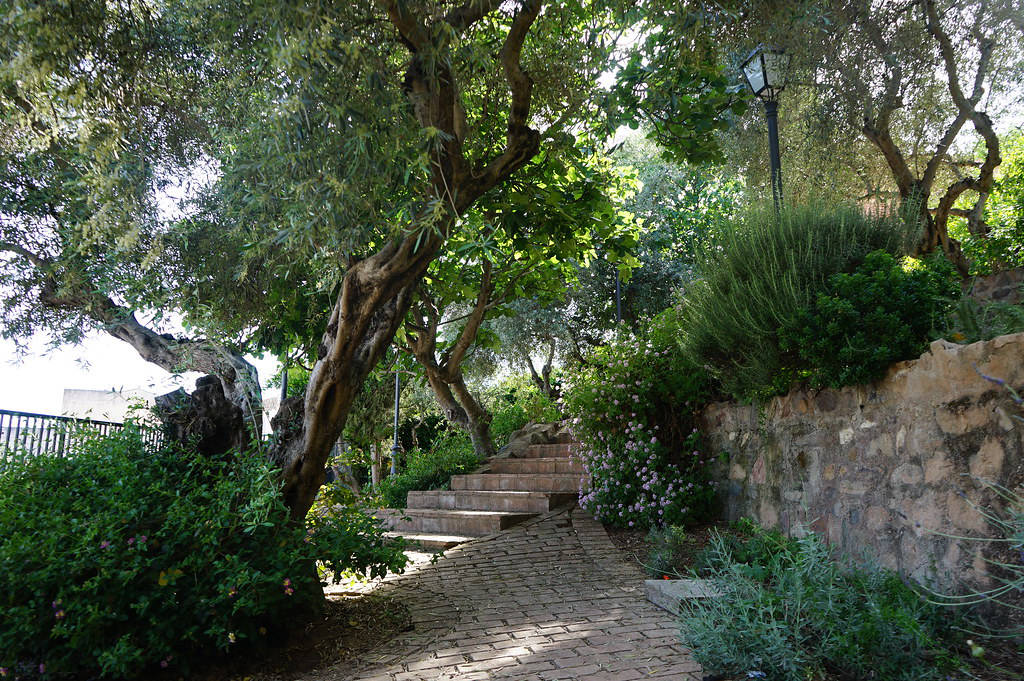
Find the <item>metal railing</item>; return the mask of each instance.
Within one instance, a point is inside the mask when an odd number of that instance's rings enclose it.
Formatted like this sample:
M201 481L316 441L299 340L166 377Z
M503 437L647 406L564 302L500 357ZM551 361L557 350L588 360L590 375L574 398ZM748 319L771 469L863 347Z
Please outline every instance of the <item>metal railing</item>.
M66 457L86 438L106 435L123 430L126 425L122 423L4 410L0 410L0 463L23 459L28 456L47 455ZM141 430L143 441L148 446L157 447L162 444L163 436L159 429L143 426Z

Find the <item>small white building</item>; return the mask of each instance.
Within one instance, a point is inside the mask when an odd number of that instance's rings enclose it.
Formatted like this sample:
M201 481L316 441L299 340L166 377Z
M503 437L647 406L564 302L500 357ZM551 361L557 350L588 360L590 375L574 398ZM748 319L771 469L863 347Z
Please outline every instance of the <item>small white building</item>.
M133 414L139 418L150 419L148 409L153 406L156 394L141 389L103 390L70 389L65 388L63 392L61 415L78 418L120 423ZM273 390L266 390L263 399L263 433L271 432L270 419L277 411L280 399L278 392Z
M103 390L70 389L64 388L60 414L70 417L122 423L128 417L134 415L140 418L149 417L148 410L154 403L156 395L148 391L137 389Z

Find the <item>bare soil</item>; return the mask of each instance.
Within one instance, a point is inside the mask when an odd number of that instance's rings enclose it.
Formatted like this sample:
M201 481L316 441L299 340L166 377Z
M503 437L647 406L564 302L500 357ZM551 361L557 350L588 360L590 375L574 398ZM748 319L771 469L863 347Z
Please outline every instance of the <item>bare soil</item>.
M408 607L394 599L368 594L355 597L329 596L323 613L316 619L293 633L280 645L255 648L250 647L197 664L197 668L188 675L188 681L286 681L351 660L382 645L401 632L407 631L412 625ZM156 681L179 681L179 674L156 675Z

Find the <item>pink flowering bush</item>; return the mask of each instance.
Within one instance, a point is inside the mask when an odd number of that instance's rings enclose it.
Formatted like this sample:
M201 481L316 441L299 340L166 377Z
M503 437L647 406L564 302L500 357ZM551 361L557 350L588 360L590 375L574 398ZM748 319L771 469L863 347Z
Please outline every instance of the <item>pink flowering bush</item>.
M678 311L672 307L651 320L642 334L625 334L596 350L576 376L570 378L565 385L564 406L580 448L577 453L591 479L590 490L581 495L581 505L602 521L617 526L643 528L691 523L706 518L714 507L716 496L710 473L711 456L705 450L694 413L707 402L711 391L705 372L683 360L677 341L680 332Z
M289 522L276 474L257 452L214 460L171 449L147 451L138 432L128 427L124 433L92 439L70 460L40 455L0 471L0 671L0 681L76 678L148 678L155 669L174 669L186 676L202 657L218 650L239 650L281 636L281 624L294 624L318 606L320 589L314 567L316 561L339 576L348 570L378 575L404 567L405 559L400 547L387 544L378 522L354 509L312 519L305 525Z

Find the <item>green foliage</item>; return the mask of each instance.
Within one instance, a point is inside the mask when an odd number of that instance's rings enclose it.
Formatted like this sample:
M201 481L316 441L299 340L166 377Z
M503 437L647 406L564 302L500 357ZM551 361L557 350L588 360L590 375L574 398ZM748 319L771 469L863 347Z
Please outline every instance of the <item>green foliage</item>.
M670 308L649 323L640 335L625 334L593 352L575 378L565 384L564 408L579 442L583 466L591 477L591 490L581 497L580 504L602 521L617 526L648 527L666 524L683 524L706 517L713 508L715 494L709 471L712 457L703 450L702 438L696 427L696 411L708 400L709 388L705 372L682 357L676 340L682 329L678 310Z
M787 539L778 534L748 528L749 538L728 540L714 535L703 559L704 572L724 594L720 598L692 599L685 603L680 625L682 640L708 672L738 674L756 672L773 681L804 681L817 678L882 679L897 681L943 679L952 659L945 640L950 614L928 602L894 573L873 567L843 567L834 560L824 542L813 533L799 539Z
M653 578L659 578L668 576L677 575L677 566L681 558L681 553L690 540L684 527L670 525L665 527L652 529L647 538L653 545L644 565L645 571Z
M404 508L407 503L407 493L412 490L446 489L453 475L469 473L482 464L483 460L476 454L468 436L461 432L449 431L436 439L429 451L414 449L406 453L404 463L398 474L384 478L374 492L376 499L381 506L392 508Z
M131 677L158 666L187 670L196 654L261 644L279 623L300 618L316 604L320 592L312 565L318 560L337 577L351 571L377 575L402 568L406 561L399 549L385 544L378 523L351 508L331 517L313 519L306 527L288 522L288 511L281 500L275 472L256 453L240 455L230 461L206 459L173 450L147 451L137 430L127 427L123 433L88 440L73 459L39 456L0 471L0 604L5 624L0 630L0 665L21 678L56 678L82 673L114 678Z
M1002 162L998 168L992 191L986 203L983 218L989 232L983 236L971 234L964 218L953 218L950 222L950 234L962 242L963 249L970 262L972 275L988 274L998 271L1024 265L1024 132L1016 131L1002 140L1001 151Z
M608 98L613 114L608 122L612 129L625 123L636 129L643 122L649 129L648 137L656 141L674 160L701 163L720 159L721 153L715 133L727 129L732 118L745 112L749 96L744 87L717 58L714 37L709 28L723 18L705 8L686 3L654 1L645 5L642 15L642 39L617 74L617 81Z
M970 292L964 292L953 306L945 336L951 340L962 343L971 343L984 340L989 340L995 337L1024 331L1024 304L999 302L980 302L971 297Z
M941 255L922 261L907 259L902 261L883 251L874 251L851 273L840 273L832 275L812 306L799 312L796 318L779 330L779 346L782 351L796 354L813 387L836 387L866 383L881 377L892 362L919 357L938 327L944 323L959 289L958 280L951 265Z
M559 421L561 416L556 402L544 394L524 375L515 375L505 379L485 393L485 404L492 414L491 433L498 447L505 446L511 435L529 423L545 423Z
M900 256L918 231L909 223L896 218L871 218L857 208L806 205L786 208L778 219L768 207L756 209L723 227L717 248L704 252L698 267L699 278L687 291L683 302L682 351L692 365L703 366L735 397L746 400L785 391L794 377L792 369L794 358L780 347L778 330L788 326L825 290L829 276L852 270L870 252L881 249Z

